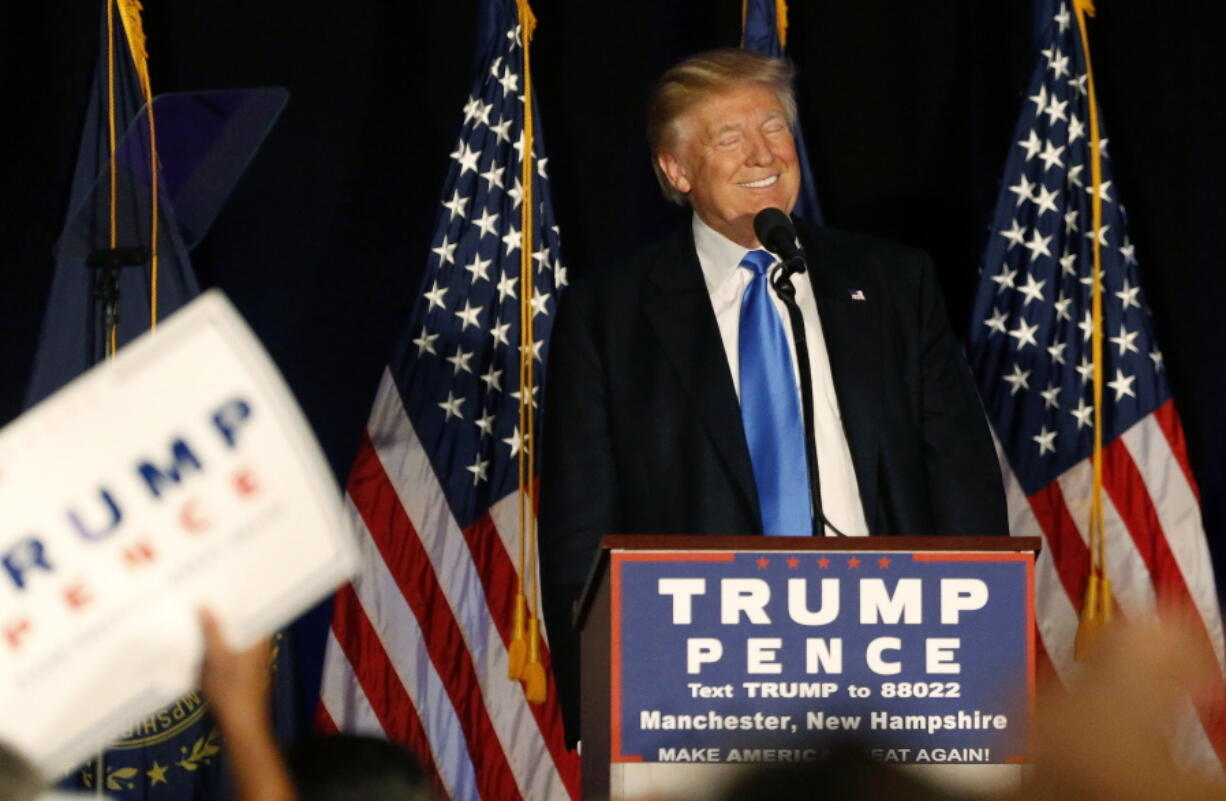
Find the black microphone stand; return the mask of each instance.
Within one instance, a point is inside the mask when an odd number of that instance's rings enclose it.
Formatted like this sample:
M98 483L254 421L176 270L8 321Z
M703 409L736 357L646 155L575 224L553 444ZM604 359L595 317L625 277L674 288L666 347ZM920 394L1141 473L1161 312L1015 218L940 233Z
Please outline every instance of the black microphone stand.
M802 316L795 299L795 290L791 281L792 276L806 272L805 263L799 255L779 263L769 280L787 309L795 347L801 394L806 456L812 514L812 536L824 536L826 527L838 536L847 536L830 522L823 513L820 491L820 480L816 449L813 386L807 343Z

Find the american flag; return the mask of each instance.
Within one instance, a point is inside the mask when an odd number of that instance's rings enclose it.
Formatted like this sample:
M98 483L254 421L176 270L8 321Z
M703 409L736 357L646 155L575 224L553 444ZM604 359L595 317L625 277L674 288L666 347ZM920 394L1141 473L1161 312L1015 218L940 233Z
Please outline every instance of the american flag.
M420 296L385 371L346 489L349 518L365 552L360 576L337 594L326 654L318 721L320 728L374 734L407 744L451 799L578 799L578 760L566 747L557 699L551 683L544 704L528 704L522 684L507 678L515 593L519 586L519 456L527 435L519 427L523 181L525 74L522 30L516 0L487 0L482 10L477 71L444 189ZM539 395L549 331L565 274L550 202L543 146L539 134L533 138L532 321L533 396Z
M1047 25L1009 155L972 315L969 356L1002 453L1012 534L1044 537L1035 579L1041 674L1065 683L1075 672L1073 647L1091 562L1088 540L1094 422L1091 332L1092 237L1101 246L1103 350L1103 489L1106 574L1113 584L1116 611L1125 618L1140 618L1173 607L1192 613L1205 646L1223 665L1223 635L1213 571L1202 526L1197 488L1138 275L1138 263L1127 233L1127 218L1102 137L1101 226L1093 231L1088 75L1078 23L1067 3L1060 2ZM1226 707L1219 703L1187 711L1173 746L1184 763L1217 767L1226 756Z

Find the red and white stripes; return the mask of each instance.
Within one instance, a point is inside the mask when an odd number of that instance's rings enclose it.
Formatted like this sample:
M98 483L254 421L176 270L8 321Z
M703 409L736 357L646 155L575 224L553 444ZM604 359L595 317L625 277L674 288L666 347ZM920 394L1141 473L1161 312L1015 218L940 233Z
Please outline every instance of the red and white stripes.
M449 797L457 799L578 799L578 758L566 749L553 687L545 704L528 705L520 684L506 679L513 599L519 579L513 560L518 500L513 493L464 530L454 520L426 453L410 423L391 375L385 373L348 485L350 518L363 547L364 566L357 580L339 594L326 656L320 711L321 724L342 730L375 732L407 744L434 773Z
M1226 759L1226 685L1221 680L1226 654L1214 575L1201 520L1196 486L1189 469L1182 431L1171 400L1104 448L1104 499L1107 569L1119 615L1132 620L1147 615L1185 615L1194 621L1193 630L1207 652L1215 654L1218 667L1218 701L1197 709L1177 736L1180 757L1187 762L1220 771ZM1089 460L1076 465L1046 487L1027 498L1007 464L1003 462L1012 534L1030 536L1041 534L1045 543L1036 567L1036 616L1042 643L1040 675L1053 672L1064 683L1074 676L1073 646L1089 568L1087 524L1091 490Z

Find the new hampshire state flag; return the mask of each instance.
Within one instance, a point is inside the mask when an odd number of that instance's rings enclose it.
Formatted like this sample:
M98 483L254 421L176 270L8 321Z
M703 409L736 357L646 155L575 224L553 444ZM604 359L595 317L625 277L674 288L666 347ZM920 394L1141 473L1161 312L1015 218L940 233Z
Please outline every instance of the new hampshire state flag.
M154 312L163 318L195 296L199 291L169 203L159 202L156 288L149 257L152 231L150 136L135 128L147 125L147 118L139 113L149 93L139 6L135 0L103 0L99 53L74 174L65 227L57 251L50 293L24 404L31 407L104 358L109 338L102 304L97 295L106 271L90 265L91 255L111 248L143 253L142 263L121 267L118 283L118 318L113 342L119 347L149 329ZM115 799L174 801L224 797L219 733L207 716L207 704L194 692L132 726L116 743L60 782L65 789L101 790Z

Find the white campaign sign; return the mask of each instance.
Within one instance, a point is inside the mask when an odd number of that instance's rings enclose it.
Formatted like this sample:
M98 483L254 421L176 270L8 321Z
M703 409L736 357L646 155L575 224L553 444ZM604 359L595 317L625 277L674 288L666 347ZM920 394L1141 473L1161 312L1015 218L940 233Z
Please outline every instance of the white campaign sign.
M230 643L241 647L273 632L332 591L351 575L358 555L341 515L340 495L305 420L265 351L225 297L210 291L123 350L112 362L96 367L0 432L0 738L21 750L49 776L72 769L132 723L192 690L202 650L197 610L212 609Z

